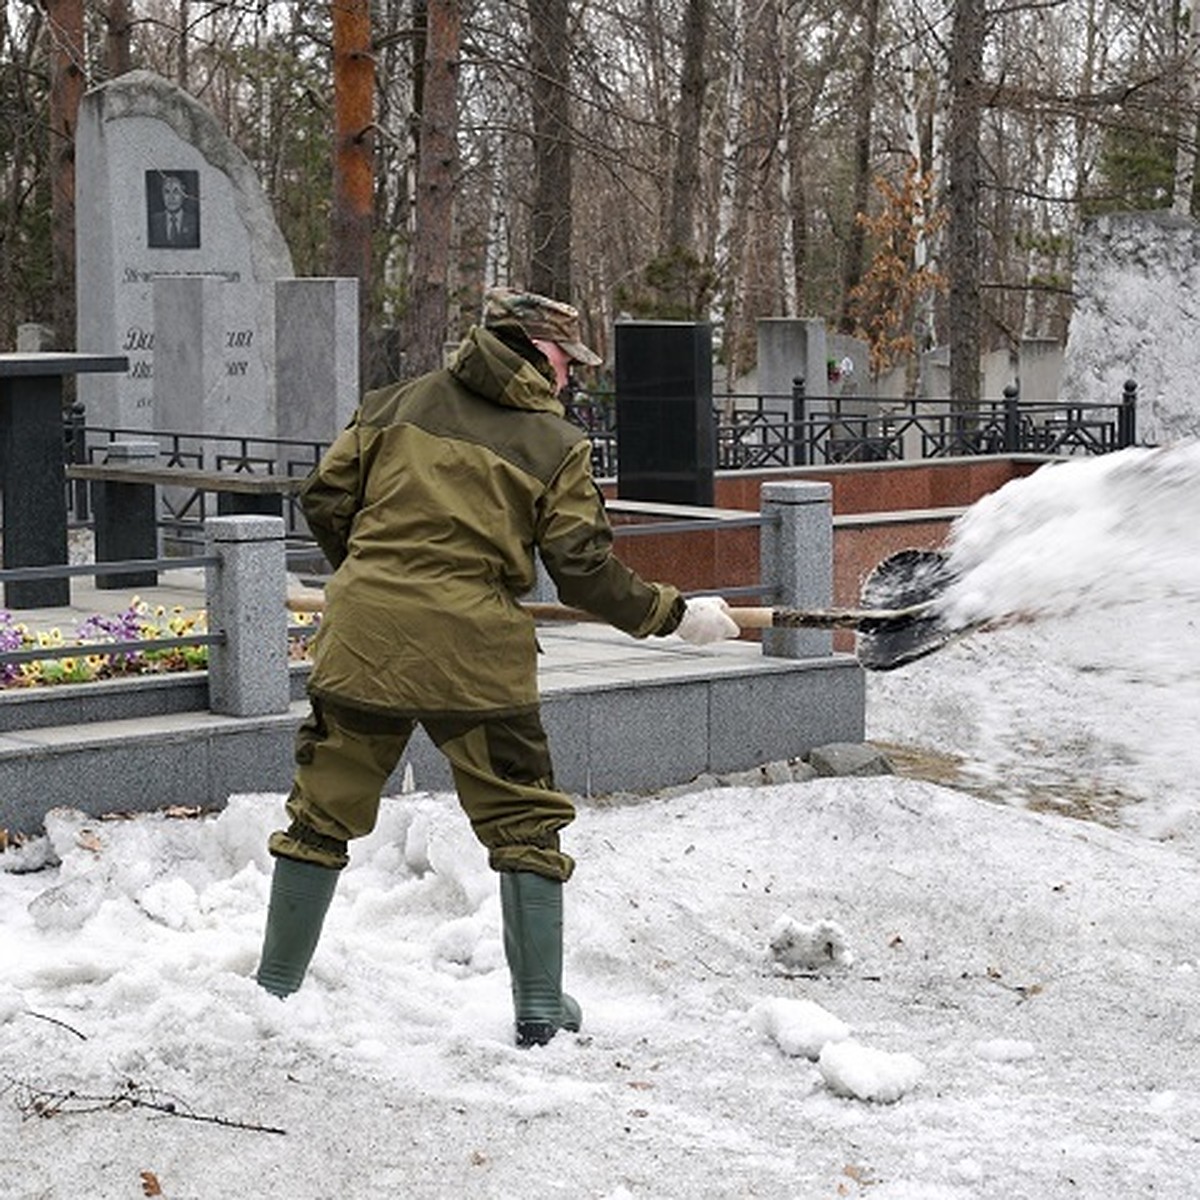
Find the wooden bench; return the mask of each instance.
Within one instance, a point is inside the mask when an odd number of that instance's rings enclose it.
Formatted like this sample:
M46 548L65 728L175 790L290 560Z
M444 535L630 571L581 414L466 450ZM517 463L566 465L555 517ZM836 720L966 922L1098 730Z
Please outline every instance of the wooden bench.
M284 499L297 494L305 481L299 477L163 466L134 462L69 464L64 475L69 481L86 481L90 489L94 521L96 561L107 562L158 558L158 488L166 486L216 494L218 515L259 514L282 516ZM103 589L154 586L158 580L157 571L148 570L96 577L96 587Z

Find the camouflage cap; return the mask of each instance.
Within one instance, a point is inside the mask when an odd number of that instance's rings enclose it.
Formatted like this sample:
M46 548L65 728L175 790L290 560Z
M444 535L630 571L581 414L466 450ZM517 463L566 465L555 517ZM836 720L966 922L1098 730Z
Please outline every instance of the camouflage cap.
M507 321L516 321L530 339L555 342L574 360L588 366L599 366L602 358L581 342L580 314L574 306L533 293L506 288L495 288L485 295L484 326L497 325Z

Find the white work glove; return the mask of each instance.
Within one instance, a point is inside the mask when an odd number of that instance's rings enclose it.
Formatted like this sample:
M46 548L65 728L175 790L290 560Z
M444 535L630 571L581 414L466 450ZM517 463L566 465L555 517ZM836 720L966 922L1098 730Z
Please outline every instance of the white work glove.
M730 615L728 603L721 596L702 596L687 600L685 613L676 631L681 638L694 645L703 645L738 637L741 631Z

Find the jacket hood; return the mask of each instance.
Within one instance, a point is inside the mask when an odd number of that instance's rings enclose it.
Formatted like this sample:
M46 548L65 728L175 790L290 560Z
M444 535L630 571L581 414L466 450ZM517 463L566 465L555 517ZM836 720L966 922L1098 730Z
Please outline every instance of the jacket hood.
M560 417L564 415L563 407L556 397L552 383L535 365L485 328L476 325L468 333L454 354L449 366L450 373L470 390L502 406L520 410L546 412Z

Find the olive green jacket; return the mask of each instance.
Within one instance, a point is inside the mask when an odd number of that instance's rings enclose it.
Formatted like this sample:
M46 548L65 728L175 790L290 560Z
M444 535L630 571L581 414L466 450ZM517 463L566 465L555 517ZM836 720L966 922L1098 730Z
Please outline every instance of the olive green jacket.
M670 633L685 607L676 588L645 582L613 555L610 525L591 473L589 440L566 419L546 374L486 328L475 327L465 339L448 368L367 394L347 429L339 435L305 485L300 497L311 531L336 570L326 588L326 613L314 645L310 693L368 710L411 716L474 713L500 715L537 707L535 623L516 601L535 585L535 547L566 604L584 608L636 637Z

